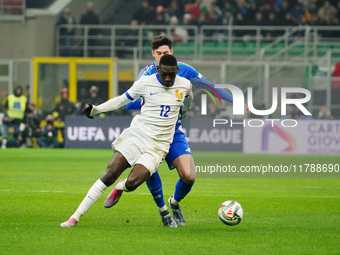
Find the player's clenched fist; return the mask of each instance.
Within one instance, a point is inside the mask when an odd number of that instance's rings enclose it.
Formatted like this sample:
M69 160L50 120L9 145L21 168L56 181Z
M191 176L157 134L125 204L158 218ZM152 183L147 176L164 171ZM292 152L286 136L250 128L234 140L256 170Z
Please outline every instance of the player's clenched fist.
M84 109L82 113L86 115L88 118L92 119L95 117L91 116L91 112L93 107L93 105L89 104L89 106Z

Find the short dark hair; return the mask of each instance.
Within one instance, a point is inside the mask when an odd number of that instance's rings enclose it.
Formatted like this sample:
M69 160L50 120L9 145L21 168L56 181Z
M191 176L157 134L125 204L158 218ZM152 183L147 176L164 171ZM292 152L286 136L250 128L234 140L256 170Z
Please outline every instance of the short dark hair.
M170 49L172 49L172 44L173 44L172 40L168 37L164 35L158 35L160 36L155 36L152 40L151 42L152 50L154 50L160 47L161 46L165 45L169 46Z
M159 66L163 65L172 66L177 66L177 61L175 57L172 55L170 54L166 54L162 56L159 63Z

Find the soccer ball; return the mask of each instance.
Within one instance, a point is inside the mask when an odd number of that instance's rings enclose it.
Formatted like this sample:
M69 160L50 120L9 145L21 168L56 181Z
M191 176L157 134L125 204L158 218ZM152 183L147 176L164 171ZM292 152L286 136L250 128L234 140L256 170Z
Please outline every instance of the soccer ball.
M220 219L223 223L227 225L232 226L239 224L243 218L243 209L241 205L238 202L234 201L224 201L219 208L218 213L218 215Z

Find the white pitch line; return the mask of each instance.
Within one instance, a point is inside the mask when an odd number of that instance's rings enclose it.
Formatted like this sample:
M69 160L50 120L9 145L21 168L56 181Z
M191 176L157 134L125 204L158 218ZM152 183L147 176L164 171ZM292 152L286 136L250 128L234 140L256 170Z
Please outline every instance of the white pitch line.
M67 193L72 194L79 193L83 193L86 191L58 191L38 190L32 190L28 191L18 190L0 190L0 192L10 192L15 193L13 192L36 193ZM190 196L211 197L258 197L257 195L253 195L227 194L206 194L190 193L189 197ZM260 197L277 198L333 198L340 199L340 196L309 196L305 195L293 196L289 196L281 195L283 196L278 195L280 196L262 196ZM136 195L150 195L151 197L151 194L146 192L135 192L133 193L129 193L129 195L135 194ZM164 193L164 195L171 195L171 193Z
M245 186L250 187L248 186L255 187L278 187L277 185L263 184L259 184L233 183L223 183L225 184L217 183L204 183L204 185L211 186L235 186L233 185L241 186ZM337 190L340 189L340 187L319 186L306 186L302 185L300 186L294 186L295 188L299 188L318 189L333 189ZM279 187L286 187L291 185L282 185ZM163 184L173 184L171 183L163 182Z

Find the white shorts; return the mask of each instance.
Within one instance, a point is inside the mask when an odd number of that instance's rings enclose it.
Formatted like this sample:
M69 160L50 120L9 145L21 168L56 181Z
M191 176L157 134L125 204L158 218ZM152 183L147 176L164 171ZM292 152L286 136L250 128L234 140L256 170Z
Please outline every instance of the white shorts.
M160 146L152 140L148 140L145 136L141 135L137 127L130 127L122 132L122 133L112 144L112 148L120 152L125 158L132 167L137 164L141 164L146 167L149 171L151 175L156 172L162 161L165 157L168 150L164 149L164 146Z

